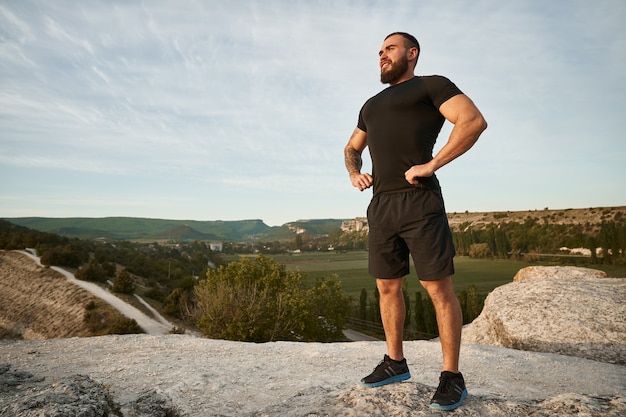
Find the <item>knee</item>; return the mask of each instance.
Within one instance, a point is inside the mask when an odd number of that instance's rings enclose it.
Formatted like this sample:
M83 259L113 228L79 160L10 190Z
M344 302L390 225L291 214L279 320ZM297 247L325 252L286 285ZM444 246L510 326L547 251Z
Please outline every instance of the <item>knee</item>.
M420 281L421 285L425 288L429 295L433 303L444 302L450 299L450 297L456 297L452 283L451 276L443 279L435 281Z
M377 287L380 295L383 296L392 295L396 295L402 292L402 287L403 279L377 279Z

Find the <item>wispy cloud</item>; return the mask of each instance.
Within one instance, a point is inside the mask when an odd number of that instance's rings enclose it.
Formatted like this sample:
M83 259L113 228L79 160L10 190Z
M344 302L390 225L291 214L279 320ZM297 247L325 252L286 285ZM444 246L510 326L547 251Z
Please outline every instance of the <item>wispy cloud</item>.
M274 206L268 213L248 214L275 222L292 220L311 200L328 202L318 209L320 218L347 211L363 214L362 196L351 188L343 169L342 151L364 101L383 87L378 83L377 52L383 37L396 29L416 33L423 46L417 73L447 75L475 100L491 124L475 150L440 173L454 180L445 185L450 209L517 209L544 207L555 194L538 188L509 208L501 197L523 186L522 181L541 183L553 171L544 167L553 163L564 176L582 175L573 168L587 164L602 176L617 175L621 168L589 159L589 141L623 155L625 146L621 140L621 111L626 105L626 36L622 27L626 17L626 6L617 1L549 3L535 1L511 4L493 1L439 3L405 1L375 2L294 2L285 0L229 2L48 2L35 0L0 4L0 170L25 182L45 181L45 170L72 172L67 188L85 190L84 178L100 175L99 187L112 189L134 183L146 185L147 177L165 194L176 191L182 204L165 208L160 216L193 217L202 213L201 207L221 200L222 218L235 213L231 206L243 204L240 195L252 195L247 212ZM620 188L590 202L564 189L561 204L569 206L613 204ZM475 199L465 193L469 179L499 197ZM515 161L526 161L525 173L508 169ZM120 214L128 207L120 204L118 213L103 205L102 214ZM273 200L261 203L263 191ZM44 195L38 205L45 216Z

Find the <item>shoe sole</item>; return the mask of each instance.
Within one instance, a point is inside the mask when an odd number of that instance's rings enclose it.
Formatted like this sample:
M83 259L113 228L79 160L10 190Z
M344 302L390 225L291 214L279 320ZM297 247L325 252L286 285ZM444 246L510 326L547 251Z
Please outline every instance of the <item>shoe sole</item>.
M369 388L378 387L393 383L398 382L409 379L411 376L409 372L406 373L397 375L396 375L381 381L372 383L366 383L362 381L360 382L362 386L368 387Z
M444 411L449 411L453 410L457 408L461 405L463 401L468 395L468 393L466 389L462 392L461 397L461 399L457 402L453 404L449 405L442 405L435 403L431 403L430 406L431 409L443 410Z

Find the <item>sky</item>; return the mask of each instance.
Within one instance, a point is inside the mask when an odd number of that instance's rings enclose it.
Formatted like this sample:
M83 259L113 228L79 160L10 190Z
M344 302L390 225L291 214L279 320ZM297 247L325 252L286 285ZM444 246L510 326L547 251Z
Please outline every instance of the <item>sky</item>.
M232 220L261 219L271 227L300 219L351 218L364 216L372 193L351 187L342 154L364 101L387 87L379 82L378 52L387 33L405 31L415 35L422 45L416 75L441 74L451 79L479 108L490 125L470 151L438 171L448 212L509 211L626 206L626 143L622 127L626 113L626 2L615 0L551 2L541 1L323 1L274 0L226 1L92 1L0 0L0 217L98 217L121 216L191 220ZM434 152L446 143L453 125L445 123ZM372 171L368 151L364 152L364 171Z

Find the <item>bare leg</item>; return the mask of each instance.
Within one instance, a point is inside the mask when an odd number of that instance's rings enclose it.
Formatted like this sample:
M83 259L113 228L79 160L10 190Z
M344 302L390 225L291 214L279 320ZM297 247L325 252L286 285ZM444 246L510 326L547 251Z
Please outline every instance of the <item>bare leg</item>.
M380 311L387 343L388 355L391 359L399 361L404 358L403 349L403 332L406 310L402 288L404 278L396 278L394 279L377 279L377 286L380 296Z
M427 291L433 303L435 309L439 333L443 356L443 371L459 372L459 362L462 326L462 313L459 301L455 294L451 276L437 281L420 281L422 285Z

